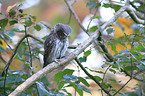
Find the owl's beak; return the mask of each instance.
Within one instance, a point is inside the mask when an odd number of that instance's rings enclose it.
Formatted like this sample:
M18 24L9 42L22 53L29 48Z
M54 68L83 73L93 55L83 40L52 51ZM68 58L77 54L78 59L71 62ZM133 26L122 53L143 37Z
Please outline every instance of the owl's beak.
M68 35L64 32L62 33L66 36Z

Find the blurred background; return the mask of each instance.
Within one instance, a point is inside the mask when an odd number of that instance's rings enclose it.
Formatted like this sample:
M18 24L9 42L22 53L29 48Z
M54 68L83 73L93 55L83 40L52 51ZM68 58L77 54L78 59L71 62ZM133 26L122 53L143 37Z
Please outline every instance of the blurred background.
M77 44L82 42L88 38L87 34L80 28L77 22L73 16L72 15L70 20L69 22L70 13L64 1L65 0L1 0L0 7L0 9L1 13L6 14L7 10L8 7L17 4L17 5L21 4L23 5L19 8L24 10L24 12L28 15L36 16L36 22L41 25L42 23L45 24L51 28L55 25L55 24L60 23L68 24L72 28L72 32L69 38L70 45L77 45ZM84 27L87 29L91 16L92 17L96 10L93 9L90 13L89 7L86 7L86 5L89 0L75 0L77 1L73 4L73 8L78 16ZM105 60L102 54L98 52L94 49L91 54L87 59L87 62L83 63L84 66L97 70L105 71L105 67L102 67L104 63ZM96 16L98 16L101 18L97 19L93 19L93 20L90 25L89 28L93 26L103 24L103 23L108 21L110 18L114 16L115 12L115 10L110 8L99 7L97 11ZM64 66L58 70L55 71L47 75L48 79L50 83L49 88L54 88L57 86L56 85L53 81L53 77L55 73L66 68L71 68L76 70L75 75L86 76L84 72L83 72L79 69L78 68L76 64L72 64L75 62L72 62L66 66ZM118 72L119 75L114 75L111 71L110 73L108 72L106 77L109 78L114 78L118 81L121 80L122 82L117 85L113 85L117 89L121 87L129 78L130 77L124 77L126 76L122 73ZM28 31L29 32L35 35L40 38L42 38L49 34L50 30L50 29L45 26L42 25L40 31L37 31L30 28ZM14 59L10 67L11 70L23 70L28 73L28 68L21 61ZM92 91L92 95L85 93L84 96L101 96L101 94L99 90L97 91L95 90L99 88L93 81L89 80L91 87L88 88ZM32 66L36 66L38 67L33 70L36 72L42 68L43 58L43 54L39 54L39 56L40 60L33 60L34 65ZM12 36L12 41L11 46L14 47L17 43L20 38L21 38L22 34L16 34L13 38ZM14 27L14 28L18 28L23 30L25 28L20 24L14 24L16 25L6 27L6 30L8 30ZM8 53L10 54L3 54L3 59L4 57L6 61L8 61L12 53L7 49ZM109 34L108 34L104 31L103 36L104 34L104 39L111 38L109 37L113 38L114 34L115 33ZM135 80L133 80L127 85L132 88L135 84L140 83ZM124 5L126 1L120 0L115 0L112 2L122 2L119 4ZM131 89L127 87L120 91L125 92L131 91ZM123 18L128 17L127 13L124 12L122 16ZM1 70L3 69L5 65L1 62L0 63ZM130 21L132 25L133 24L133 20L132 22L129 18L124 20L127 22ZM75 91L71 88L68 88L68 91L69 89L73 95ZM109 0L102 0L102 4L104 2L109 2ZM85 50L87 51L93 46L89 46L89 48ZM72 52L73 50L68 49L68 52ZM97 75L101 76L100 74L96 74L92 73L93 75ZM129 29L132 30L128 32L134 33L132 29ZM79 57L84 56L81 53ZM90 0L93 1L97 2L97 0ZM43 45L41 49L43 52ZM114 30L115 32L115 28L113 28ZM113 51L112 54L114 54ZM120 50L122 49L117 49Z

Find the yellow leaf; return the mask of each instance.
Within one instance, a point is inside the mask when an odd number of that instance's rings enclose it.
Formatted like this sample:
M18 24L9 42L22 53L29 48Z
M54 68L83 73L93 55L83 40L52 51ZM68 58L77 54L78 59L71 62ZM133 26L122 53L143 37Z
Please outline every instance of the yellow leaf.
M115 29L114 38L116 38L123 37L125 32L128 36L129 35L132 33L134 33L134 32L130 26L132 23L133 25L133 21L129 19L126 19L122 17L121 17L116 20L124 29L125 30L121 30L123 29L118 26L113 24L112 25ZM122 45L120 44L116 44L116 51L119 52L122 50L123 50L127 49ZM115 52L111 50L111 47L109 47L110 53L114 55L115 53ZM129 49L131 48L131 45L127 44L124 45Z
M120 25L124 27L124 30L122 30L119 26L115 25L112 24L112 25L115 29L116 30L114 34L114 38L116 38L123 37L125 32L127 35L131 35L130 34L135 32L131 29L133 28L130 28L130 25L133 24L133 21L129 19L126 19L122 17L121 17L117 19L117 22L121 24Z
M10 10L16 6L16 2L14 5L10 6L9 5L6 11L6 14L9 15Z
M0 47L3 47L1 48L6 49L6 45L7 45L5 41L2 39L0 39L0 40L2 43L1 45L0 43Z
M133 24L133 21L129 19L126 19L122 17L120 17L117 19L117 23L118 21L124 28L124 26L129 27L130 27L131 24Z
M122 45L120 44L116 44L116 50L118 53L122 50L126 50L126 48ZM114 55L116 53L110 48L112 47L109 47L110 53ZM132 48L131 47L131 45L130 44L126 44L125 45L127 48L128 49Z

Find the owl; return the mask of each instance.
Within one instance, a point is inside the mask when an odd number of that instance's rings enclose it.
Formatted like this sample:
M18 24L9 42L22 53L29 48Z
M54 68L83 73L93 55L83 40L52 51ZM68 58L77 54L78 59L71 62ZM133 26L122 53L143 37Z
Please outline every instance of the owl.
M49 35L48 34L48 38L47 36L44 43L44 63L43 67L47 66L50 62L51 63L57 59L59 59L64 56L65 53L68 47L68 37L72 31L71 27L67 25L60 23L59 23L55 25L52 29Z

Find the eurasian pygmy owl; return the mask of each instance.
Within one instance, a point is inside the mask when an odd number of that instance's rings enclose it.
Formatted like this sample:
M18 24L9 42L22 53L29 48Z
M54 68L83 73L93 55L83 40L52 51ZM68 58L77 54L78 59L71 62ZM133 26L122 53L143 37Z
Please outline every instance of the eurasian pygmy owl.
M60 23L59 23L55 25L52 29L49 35L48 34L48 38L47 36L44 43L44 63L43 67L47 66L50 62L51 63L57 59L60 59L63 55L64 57L65 52L66 52L68 45L68 37L70 34L72 30L70 26Z

